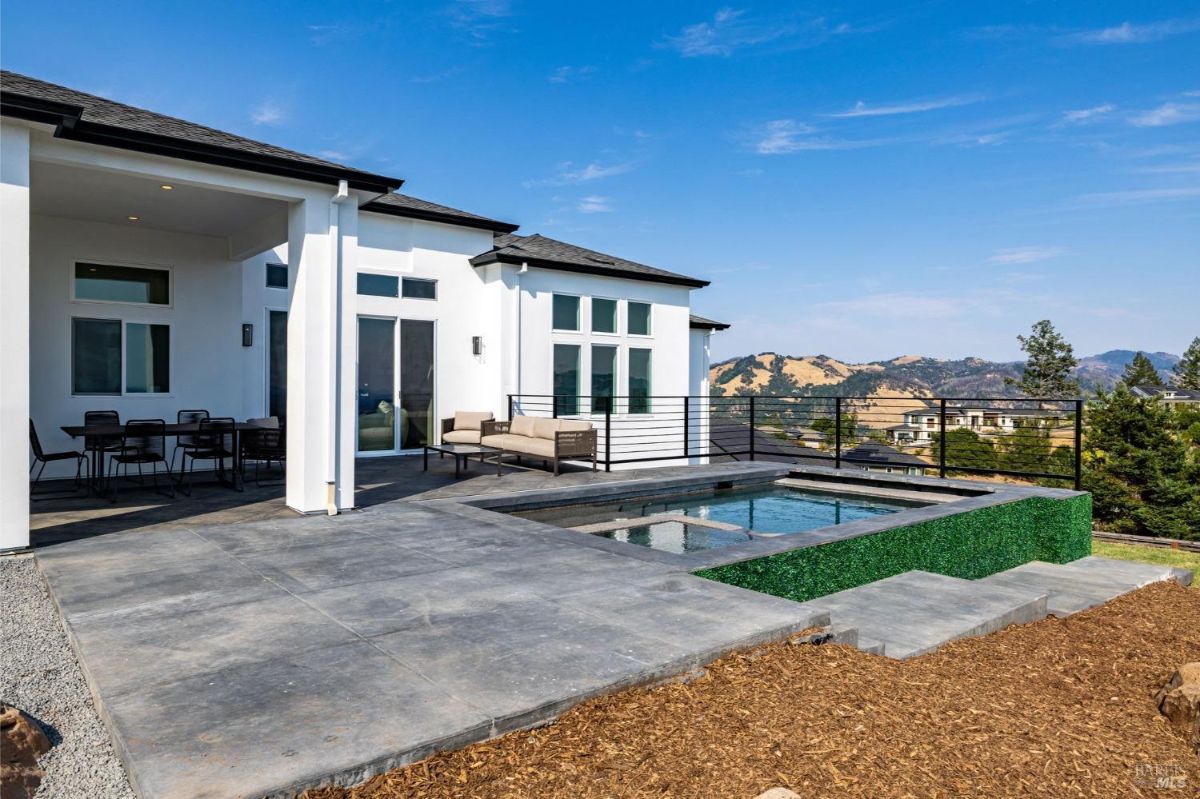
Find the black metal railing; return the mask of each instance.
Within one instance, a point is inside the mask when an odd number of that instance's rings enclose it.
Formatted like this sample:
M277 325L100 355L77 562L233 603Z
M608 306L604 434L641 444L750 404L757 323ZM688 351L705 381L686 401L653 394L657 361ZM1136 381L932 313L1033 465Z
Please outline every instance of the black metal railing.
M610 471L613 465L690 460L764 460L934 475L943 477L983 475L1039 481L1061 486L1080 486L1084 402L1080 399L1033 399L950 397L923 398L748 395L720 396L638 396L508 395L509 419L517 414L588 419L598 428L598 460Z

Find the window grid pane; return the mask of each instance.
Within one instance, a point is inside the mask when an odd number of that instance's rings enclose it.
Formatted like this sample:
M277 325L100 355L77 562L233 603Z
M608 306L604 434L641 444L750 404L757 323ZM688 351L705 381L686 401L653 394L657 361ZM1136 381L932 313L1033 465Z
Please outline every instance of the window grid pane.
M649 413L651 409L651 373L652 365L651 350L647 349L631 348L629 352L629 413Z
M555 344L553 354L553 391L555 395L555 415L574 415L578 412L580 346Z
M121 322L117 320L77 319L72 319L72 389L74 394L121 395Z
M579 315L580 299L576 296L553 294L552 326L554 330L576 331L580 330Z
M169 393L169 329L167 325L128 323L125 333L125 355L126 393Z
M170 301L170 274L167 270L86 263L75 263L75 299L83 300L161 305L168 305Z
M651 305L646 303L634 302L628 302L628 331L630 335L651 335Z
M406 298L429 299L436 299L437 295L437 281L424 279L410 278L405 277L402 281L402 296Z
M388 297L394 298L399 296L399 278L391 275L384 275L360 272L357 276L357 294L362 295Z
M613 411L613 397L615 393L615 384L617 364L617 346L593 345L591 349L592 360L591 369L591 412L600 413Z
M272 288L281 288L286 289L288 286L288 266L279 264L266 264L266 286Z
M592 303L592 331L599 333L617 333L617 300L593 298Z

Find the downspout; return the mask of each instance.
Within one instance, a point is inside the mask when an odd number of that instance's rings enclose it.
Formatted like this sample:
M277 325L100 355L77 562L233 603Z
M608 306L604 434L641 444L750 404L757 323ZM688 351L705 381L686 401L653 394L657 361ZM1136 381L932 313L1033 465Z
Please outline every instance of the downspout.
M523 299L521 285L521 276L528 271L528 262L523 262L518 270L516 279L517 301L517 331L516 342L517 348L516 365L517 369L516 382L516 395L521 398L522 392L523 370L522 366L523 340Z
M332 418L328 438L326 479L327 487L327 512L330 516L338 514L337 497L338 465L341 433L340 429L341 423L339 403L340 397L342 307L342 244L340 232L340 207L349 197L347 180L339 180L336 194L331 198L329 223L330 253L330 347L329 406Z

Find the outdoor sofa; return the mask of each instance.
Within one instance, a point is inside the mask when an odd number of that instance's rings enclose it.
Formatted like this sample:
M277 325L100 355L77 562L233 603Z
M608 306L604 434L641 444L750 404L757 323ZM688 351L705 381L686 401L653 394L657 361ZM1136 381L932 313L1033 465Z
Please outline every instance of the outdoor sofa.
M472 444L481 444L481 425L494 419L493 412L485 411L478 412L466 411L457 411L453 417L441 419L441 443Z
M558 476L562 460L591 461L593 472L597 467L597 431L586 421L516 415L511 421L485 421L481 423L481 445L501 450L501 457L506 454L539 458L546 462L553 461L553 473Z

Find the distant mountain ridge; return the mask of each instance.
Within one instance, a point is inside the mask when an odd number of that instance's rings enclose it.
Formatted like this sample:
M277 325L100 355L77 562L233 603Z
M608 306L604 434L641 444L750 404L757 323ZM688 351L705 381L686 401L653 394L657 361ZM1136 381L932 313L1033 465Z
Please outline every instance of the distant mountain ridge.
M864 363L845 362L825 355L785 356L771 351L724 360L710 367L710 383L714 391L727 395L754 391L761 394L832 395L874 397L899 396L1019 397L1021 393L1005 379L1020 378L1023 362L995 362L977 358L945 360L916 355L903 355L889 360ZM1136 353L1132 350L1111 350L1097 355L1080 358L1075 374L1086 392L1112 388ZM1167 382L1179 356L1170 353L1145 353Z

